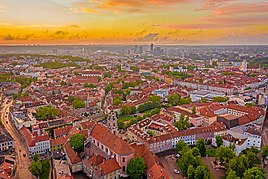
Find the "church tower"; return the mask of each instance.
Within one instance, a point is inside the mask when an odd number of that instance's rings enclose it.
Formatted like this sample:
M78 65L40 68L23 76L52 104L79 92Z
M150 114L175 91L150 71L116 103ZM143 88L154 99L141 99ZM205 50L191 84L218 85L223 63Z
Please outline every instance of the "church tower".
M240 66L240 71L246 72L247 70L247 66L248 64L246 60L243 60Z
M119 134L118 133L117 119L116 112L114 112L112 111L108 116L107 121L107 125L110 131L111 132L115 135Z

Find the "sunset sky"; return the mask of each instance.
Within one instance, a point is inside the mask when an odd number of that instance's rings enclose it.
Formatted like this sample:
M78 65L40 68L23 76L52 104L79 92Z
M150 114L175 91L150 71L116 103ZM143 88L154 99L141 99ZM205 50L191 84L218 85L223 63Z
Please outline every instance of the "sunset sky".
M152 42L158 44L268 44L268 0L0 0L0 44L147 44Z

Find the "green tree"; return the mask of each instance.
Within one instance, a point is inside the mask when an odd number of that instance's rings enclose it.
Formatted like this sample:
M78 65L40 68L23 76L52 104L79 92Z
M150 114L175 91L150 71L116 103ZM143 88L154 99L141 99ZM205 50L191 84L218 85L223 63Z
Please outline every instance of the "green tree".
M150 130L148 130L147 133L148 135L153 136L154 136L154 133Z
M106 84L105 91L107 93L112 90L113 86L112 84L108 84L107 86Z
M135 106L131 106L130 108L131 110L131 114L136 114L137 112L137 110Z
M129 163L128 162L127 173L129 178L134 179L139 179L143 177L145 173L146 169L146 167L144 159L140 157L136 157L138 158L131 159Z
M223 162L228 163L235 155L233 151L233 150L228 147L225 147L221 146L217 148L216 153L216 159L220 160L221 164L225 163Z
M198 166L197 167L195 170L195 179L209 179L210 178L210 174L208 170L205 166L200 166L202 165Z
M198 157L196 156L201 156L201 155L198 148L197 147L193 147L195 148L192 148L193 156Z
M35 154L33 157L33 161L36 161L34 162L39 161L40 157L38 154Z
M107 78L111 78L111 73L109 72L105 72L104 77Z
M85 138L83 134L75 134L73 135L72 135L70 139L70 143L73 149L77 151L83 151L84 145L84 140Z
M184 150L189 148L187 144L182 140L179 140L176 145L176 151L181 154L182 154L182 153Z
M254 106L254 104L252 103L247 103L245 106L250 108Z
M61 86L65 86L67 83L63 81L61 81Z
M196 107L193 107L192 110L192 114L196 114Z
M37 112L37 116L42 120L52 119L59 115L59 110L56 108L50 105L48 106L39 107L36 112Z
M160 97L156 95L153 95L149 97L149 101L151 101L153 103L160 103Z
M184 114L181 114L180 117L179 121L176 121L174 124L175 128L176 126L178 130L186 130L190 125L188 121L189 121L189 117L187 115L186 119Z
M181 170L184 175L187 175L187 171L190 164L191 165L195 168L199 165L200 165L200 157L194 157L191 149L187 149L189 150L184 150L183 154L182 155L178 161L178 165L179 165Z
M213 97L212 102L225 102L229 100L229 98L227 97L215 96L217 97Z
M198 101L201 103L207 103L209 101L205 98L202 98Z
M229 170L231 171L228 171L226 178L227 179L238 179L240 178L236 176L236 172L233 170Z
M68 102L72 103L75 99L74 96L68 96L68 100L67 98Z
M229 168L227 169L231 170L230 169L234 171L236 171L236 175L242 178L244 173L247 169L253 167L249 165L249 161L247 157L244 155L240 155L242 156L238 156L230 160L229 164Z
M244 179L264 179L266 178L264 170L258 167L254 167L252 168L251 168L245 171L244 175Z
M78 98L76 98L72 103L73 108L75 109L84 108L86 106L85 103L85 102Z
M262 157L263 159L267 157L268 155L268 145L264 146L262 148Z
M191 98L187 97L185 98L181 98L179 104L179 105L190 104L191 102Z
M173 94L169 96L167 100L169 101L167 102L173 106L177 106L180 102L181 96L177 94Z
M28 169L33 175L37 177L41 175L43 171L42 167L42 163L38 160L39 161L33 161L28 168Z
M187 175L187 179L195 179L195 170L193 166L191 165L188 166Z
M199 138L196 143L196 147L198 148L201 155L201 156L205 156L206 154L206 145L204 139L200 138Z
M125 105L123 105L120 111L121 114L123 115L127 115L131 114L131 108Z
M223 140L221 136L217 136L215 137L216 141L217 147L219 147L223 145Z
M123 121L119 120L118 119L117 124L119 129L126 129L126 127Z
M122 99L121 99L117 97L113 100L113 105L118 105L122 104Z

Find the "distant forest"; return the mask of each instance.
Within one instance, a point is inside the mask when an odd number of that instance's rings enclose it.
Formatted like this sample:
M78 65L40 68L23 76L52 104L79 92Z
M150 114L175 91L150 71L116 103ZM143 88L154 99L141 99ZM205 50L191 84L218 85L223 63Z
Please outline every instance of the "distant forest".
M268 68L268 58L258 58L254 59L249 62L249 66L255 66L262 65L260 66L264 67Z

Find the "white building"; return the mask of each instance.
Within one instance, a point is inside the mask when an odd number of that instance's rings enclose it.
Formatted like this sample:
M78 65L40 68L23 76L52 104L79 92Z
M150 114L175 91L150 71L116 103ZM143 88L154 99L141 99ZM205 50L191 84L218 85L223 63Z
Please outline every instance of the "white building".
M212 100L215 97L225 97L225 94L223 93L215 92L207 90L197 90L192 92L191 91L190 96L191 100L194 102L200 101L203 98L208 100Z
M261 150L261 140L262 136L260 131L255 129L256 128L249 128L244 132L241 130L239 133L239 128L236 132L232 131L228 131L228 134L223 136L222 137L223 141L223 145L224 147L232 145L235 145L235 149L234 152L238 155L244 150L248 148L255 147L259 150ZM212 140L212 145L217 146L216 144L216 140L214 137Z
M26 127L22 127L20 131L24 137L26 141L30 155L39 154L45 154L50 151L50 142L49 137L47 133L39 135L36 133L32 134Z
M29 127L36 124L36 118L30 113L26 113L22 111L17 111L19 112L12 112L11 115L11 119L12 121L15 125L18 130L20 130L23 126L28 127Z
M163 99L167 97L169 93L168 94L168 90L164 89L156 89L158 90L154 90L153 89L152 94L154 94L158 96Z
M4 130L0 129L0 154L2 151L6 151L14 149L14 141L8 132Z
M182 66L174 67L171 66L170 69L171 72L178 72L182 73L183 72L187 72L188 71L186 67L180 67Z

